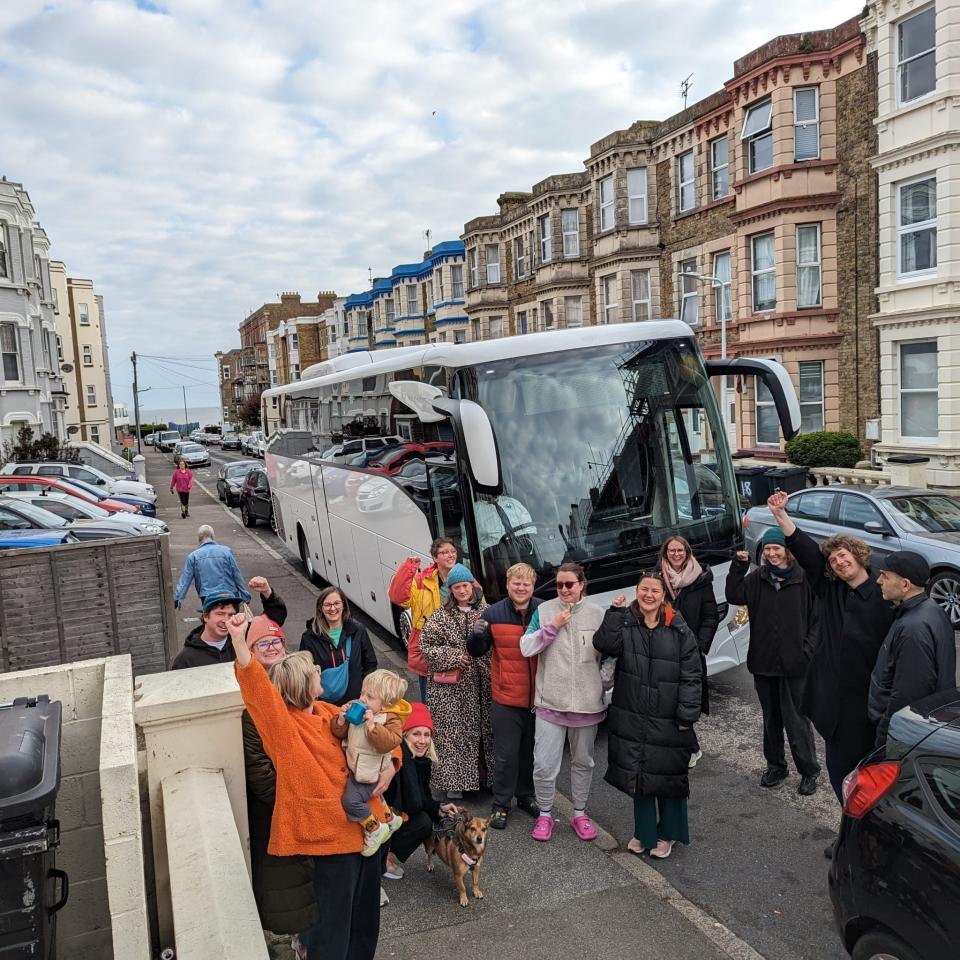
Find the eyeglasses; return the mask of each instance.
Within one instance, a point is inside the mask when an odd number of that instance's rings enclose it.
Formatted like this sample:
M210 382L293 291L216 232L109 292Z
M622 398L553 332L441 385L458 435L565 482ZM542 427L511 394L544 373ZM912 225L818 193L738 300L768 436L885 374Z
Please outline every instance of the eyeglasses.
M258 650L265 651L274 647L281 648L284 643L284 639L275 636L274 638L259 640L254 645Z
M680 555L685 555L686 553L685 548L671 548L667 550L667 554L675 555L673 554Z
M575 588L577 584L582 583L580 579L572 581L557 581L556 586L558 591L563 590L571 590Z

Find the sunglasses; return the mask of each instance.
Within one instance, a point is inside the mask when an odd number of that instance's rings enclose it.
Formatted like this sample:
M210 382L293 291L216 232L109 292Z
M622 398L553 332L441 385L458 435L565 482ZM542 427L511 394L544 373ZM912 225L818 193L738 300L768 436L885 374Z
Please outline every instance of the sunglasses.
M557 581L556 584L557 590L571 590L575 588L577 584L582 583L580 579L572 581Z
M260 651L265 651L273 647L281 648L284 643L283 639L278 637L260 640L253 645Z

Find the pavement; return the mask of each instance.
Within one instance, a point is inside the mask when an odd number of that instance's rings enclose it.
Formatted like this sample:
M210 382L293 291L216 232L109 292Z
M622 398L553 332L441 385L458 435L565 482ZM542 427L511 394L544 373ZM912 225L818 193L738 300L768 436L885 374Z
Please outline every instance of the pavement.
M532 819L515 810L502 834L493 831L484 866L484 898L459 907L449 871L441 864L429 875L421 852L410 858L402 881L383 881L391 902L382 910L379 958L429 960L463 954L473 960L554 960L557 955L599 960L630 957L640 960L759 960L841 960L847 956L833 926L823 849L838 827L839 809L824 773L817 793L808 799L796 795L797 775L771 791L758 786L763 768L760 712L749 675L741 667L711 679L711 715L697 725L704 756L691 774L690 843L662 862L633 856L624 849L632 833L632 804L602 780L606 765L606 736L601 730L589 811L601 832L596 841L584 843L569 829L569 769L561 771L554 838L546 844L531 840ZM177 577L203 523L212 525L219 541L233 548L245 576L264 575L287 603L289 647L296 650L302 626L313 615L318 588L307 581L299 561L267 527L243 528L237 509L229 510L217 501L215 483L219 463L243 457L211 447L213 467L197 469L188 520L180 519L177 498L168 493L172 462L147 448L147 476L159 493L158 513L170 526L171 561ZM397 641L366 620L381 665L404 671L406 662ZM199 622L194 592L177 614L181 639ZM481 794L465 801L476 813L489 811L489 795ZM293 956L280 939L271 946L271 956L285 960Z

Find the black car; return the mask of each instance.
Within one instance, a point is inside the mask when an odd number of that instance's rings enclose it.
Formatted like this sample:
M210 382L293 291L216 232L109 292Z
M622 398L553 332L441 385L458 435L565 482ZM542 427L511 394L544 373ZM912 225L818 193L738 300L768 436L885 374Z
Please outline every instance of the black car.
M223 465L218 472L217 479L217 493L220 500L231 507L239 505L241 488L248 472L254 467L259 465L254 461L231 461Z
M268 478L265 469L258 465L247 473L240 490L239 503L242 519L245 526L253 527L260 521L266 522L273 528L273 507Z
M960 955L960 713L960 689L931 695L892 717L886 746L865 759L844 784L844 815L829 874L830 891L840 936L854 960L946 960Z
M240 450L242 442L238 434L228 433L223 435L221 447L225 450L230 449Z

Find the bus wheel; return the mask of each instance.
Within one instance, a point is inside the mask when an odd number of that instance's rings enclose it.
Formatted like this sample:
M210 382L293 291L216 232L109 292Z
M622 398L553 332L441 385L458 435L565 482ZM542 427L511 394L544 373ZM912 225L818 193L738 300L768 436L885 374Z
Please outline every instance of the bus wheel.
M305 535L302 529L298 527L298 543L300 558L304 568L307 577L310 582L315 584L317 581L317 576L315 571L313 565Z

